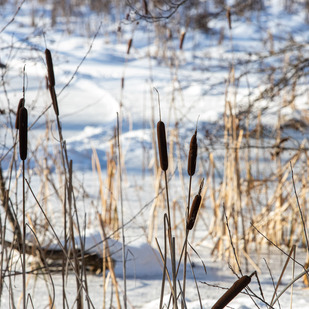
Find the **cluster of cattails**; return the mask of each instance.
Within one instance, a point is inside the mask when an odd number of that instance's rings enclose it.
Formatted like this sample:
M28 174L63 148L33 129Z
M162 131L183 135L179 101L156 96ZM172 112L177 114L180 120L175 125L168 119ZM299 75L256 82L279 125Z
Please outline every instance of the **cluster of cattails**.
M163 171L167 171L168 167L168 157L167 148L166 135L165 124L160 120L157 124L157 135L159 152L160 162L160 166ZM198 149L197 140L197 130L196 130L192 137L190 143L190 147L188 159L188 164L187 171L189 176L192 177L195 173L196 169L197 153ZM191 230L193 227L196 220L197 214L200 207L202 198L201 193L203 186L204 181L202 181L198 193L195 197L192 204L190 212L187 219L187 230Z
M18 105L16 116L15 127L19 132L19 141L20 155L20 159L24 161L27 157L27 150L28 130L28 114L27 110L24 105L25 105L25 101L24 98L21 98Z
M217 302L213 305L212 309L223 309L230 302L245 288L246 288L251 281L251 277L255 274L254 273L249 276L245 275L236 281ZM163 171L166 172L168 168L168 159L166 138L165 125L161 120L157 124L157 135L159 152L160 162L160 166ZM202 198L201 193L203 188L204 182L204 178L200 185L198 193L194 198L189 212L187 216L186 227L188 234L190 230L192 230L196 221L197 215L201 205ZM190 178L195 174L198 148L197 139L197 129L196 129L191 139L188 160L188 164L187 171Z
M192 137L190 142L190 146L188 158L188 164L187 171L189 176L192 177L195 173L196 169L197 153L198 149L197 140L197 129L196 129ZM187 224L186 226L188 231L192 229L196 220L197 214L199 210L201 203L202 198L201 195L202 188L203 188L204 181L203 179L200 185L199 191L197 195L195 197L192 203L190 211L187 218Z
M249 276L245 275L236 281L234 283L222 296L213 306L212 309L222 309L236 297L243 289L247 287L247 285L251 282L251 278L254 274L254 273Z
M51 53L49 49L45 49L45 54L47 67L48 75L48 86L50 93L54 110L57 116L59 116L59 110L58 106L57 97L55 90L55 78L54 74L53 63Z

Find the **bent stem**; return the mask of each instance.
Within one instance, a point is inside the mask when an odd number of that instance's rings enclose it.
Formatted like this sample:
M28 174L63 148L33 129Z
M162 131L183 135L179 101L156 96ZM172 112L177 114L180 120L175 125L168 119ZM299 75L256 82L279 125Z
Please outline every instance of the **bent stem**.
M168 186L167 173L168 172L164 171L165 181L166 200L167 204L167 210L168 214L167 212L168 218L168 235L170 239L171 237L171 217L170 212L169 197Z
M165 181L166 199L167 203L167 207L168 215L167 213L168 219L168 236L170 248L171 257L172 269L173 289L172 293L173 295L173 305L174 309L178 308L177 307L177 283L176 279L177 275L176 268L176 256L175 243L175 239L173 236L172 238L171 223L170 208L169 201L168 186L167 173L164 169Z
M163 300L165 284L166 273L167 269L166 265L167 253L166 235L166 224L167 218L165 213L164 218L164 258L162 255L163 261L163 276L162 280L161 291L160 302L159 309L161 309L163 304ZM157 239L156 240L157 244L160 250L160 248Z

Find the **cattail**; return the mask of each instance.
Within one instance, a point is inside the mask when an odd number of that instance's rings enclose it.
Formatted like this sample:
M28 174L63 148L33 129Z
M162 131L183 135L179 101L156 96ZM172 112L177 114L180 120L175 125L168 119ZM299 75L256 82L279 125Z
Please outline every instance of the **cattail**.
M148 13L148 4L146 0L143 0L144 14L144 15L148 15L149 11Z
M20 156L21 160L26 160L27 156L27 143L28 123L28 115L27 110L25 107L21 107L21 108L19 111L19 140L20 152Z
M215 304L212 308L213 309L222 309L239 294L251 281L251 277L246 275L236 281L226 292Z
M166 137L165 128L165 124L160 120L157 124L157 135L159 150L160 161L160 165L162 170L165 171L168 169L168 161L167 148Z
M180 39L179 49L182 50L185 37L186 33L184 30L181 34Z
M201 203L201 192L203 187L204 181L204 179L203 179L200 185L199 191L198 193L195 197L192 203L190 213L187 220L187 230L191 230L193 228Z
M57 116L59 116L59 111L57 99L57 95L56 95L54 87L50 85L49 88L51 97L54 110Z
M189 176L193 176L195 174L196 166L197 152L198 148L197 141L197 130L195 130L195 132L191 139L190 143L190 147L188 161L188 167L187 169Z
M48 77L50 86L54 87L55 85L55 80L53 67L53 63L51 53L49 49L45 49L45 53L47 66L48 72Z
M130 51L132 44L133 40L131 37L128 42L127 53L128 55L130 52Z
M19 102L16 114L15 128L18 130L19 128L19 113L21 108L24 107L24 98L21 98Z
M231 15L231 11L229 7L226 12L227 20L228 20L228 24L230 31L232 28Z

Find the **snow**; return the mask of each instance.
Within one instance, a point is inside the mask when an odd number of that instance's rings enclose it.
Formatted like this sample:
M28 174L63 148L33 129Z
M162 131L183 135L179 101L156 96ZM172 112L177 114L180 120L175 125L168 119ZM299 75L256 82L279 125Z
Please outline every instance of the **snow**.
M233 16L233 29L229 33L225 19L214 20L209 25L215 32L208 34L188 29L183 50L178 50L178 36L168 48L156 39L152 25L141 21L139 25L121 23L122 33L116 33L120 20L101 24L92 13L88 12L92 30L91 34L86 35L86 25L79 19L67 26L62 18L54 29L50 25L51 7L38 5L35 18L37 26L32 26L31 14L33 7L30 1L24 2L12 23L8 24L17 9L10 1L1 8L0 34L1 50L0 61L9 65L5 75L7 94L0 90L0 108L9 108L15 111L22 92L24 65L26 74L26 103L29 110L29 125L33 126L29 133L33 148L38 138L44 138L45 118L37 118L44 112L52 131L49 148L52 152L59 139L48 92L45 88L46 67L44 53L46 46L51 50L54 63L61 124L69 158L73 160L76 185L80 182L87 183L90 197L86 202L81 191L77 192L79 211L94 220L95 215L89 206L90 200L99 211L97 173L93 172L91 160L94 148L98 152L102 169L106 172L107 154L114 136L118 113L121 119L122 129L120 139L124 162L124 188L128 302L132 308L153 308L159 306L162 272L162 262L155 242L148 244L145 230L154 196L154 180L151 175L153 163L151 122L159 120L156 88L160 92L161 114L167 124L168 133L172 132L176 121L182 124L180 132L183 142L189 143L189 134L197 123L201 126L218 124L223 116L226 86L230 65L235 64L236 76L240 75L244 69L240 64L256 58L251 54L254 50L263 56L271 33L277 49L292 34L296 42L307 42L309 26L303 22L305 13L300 10L291 15L282 9L281 1L266 1L267 12L252 13L252 19ZM207 269L205 274L199 258L192 252L194 267L204 308L210 308L223 293L217 286L229 287L237 279L224 261L213 261L209 236L202 244L198 240L205 237L204 232L197 226L196 239L191 239ZM279 277L285 257L272 247L271 254L266 252L253 259L269 263L276 281ZM121 238L117 240L110 238L108 242L115 263L115 271L121 290L123 285L122 250ZM90 297L96 309L102 307L103 276L88 274ZM249 70L250 90L257 95L265 88L265 82L253 60L245 69ZM1 158L13 144L15 134L10 130L9 119L1 115ZM99 228L93 227L85 232L85 247L102 253L102 236ZM296 282L293 293L293 308L305 308L309 301L309 293L300 282ZM188 271L186 300L188 308L201 308L192 274ZM274 290L270 276L264 263L260 262L261 271L259 275L265 297L269 302ZM253 308L254 304L247 295L241 294L229 305L233 308L242 309ZM182 183L174 173L171 180L171 199L182 196ZM248 85L241 79L237 95L242 106L248 103ZM35 308L44 308L48 301L40 302L41 294L40 286L31 289ZM162 231L164 210L160 209L158 217L158 242L163 245ZM287 119L304 117L303 113L286 108L282 113ZM1 299L1 306L9 308L10 301L7 286ZM274 117L271 108L262 120L267 124L274 125ZM282 308L288 308L291 295L288 291L281 299ZM21 289L21 276L15 279L15 297L19 297ZM61 295L61 276L55 275L56 295ZM7 154L2 160L3 168L8 169L12 154ZM253 278L250 287L260 296L257 280ZM299 100L299 106L305 109L308 100L305 94ZM68 288L68 298L73 304L76 290ZM291 272L286 272L282 286L291 281ZM133 36L133 42L130 54L126 54L128 41ZM37 188L41 180L32 174L33 186ZM54 221L59 220L60 206L56 205ZM224 28L224 42L219 44L220 29ZM305 254L301 249L297 255L300 260L305 261ZM56 297L56 308L61 306L62 297ZM266 307L260 300L255 300L260 308ZM74 282L74 276L69 274L68 282ZM282 60L274 58L272 64ZM179 272L182 279L183 264ZM166 293L165 304L170 296ZM234 92L229 92L230 98L234 96ZM64 31L69 26L71 33ZM145 168L147 176L142 176ZM296 274L303 270L297 268ZM55 172L56 166L50 169Z

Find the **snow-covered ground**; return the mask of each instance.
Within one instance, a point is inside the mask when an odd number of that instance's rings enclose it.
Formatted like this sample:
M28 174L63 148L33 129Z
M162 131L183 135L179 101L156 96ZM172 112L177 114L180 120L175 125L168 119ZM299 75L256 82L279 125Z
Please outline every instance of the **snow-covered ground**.
M31 156L29 164L35 171L29 173L34 188L40 188L40 172L35 170L36 163L32 150L40 160L59 147L57 126L48 91L45 86L46 67L44 52L46 46L52 52L60 114L60 118L69 158L73 160L74 180L77 190L76 197L83 224L87 225L86 248L101 242L100 228L95 225L96 211L100 212L98 176L92 169L93 148L98 153L103 175L106 175L106 166L117 123L117 112L120 116L121 126L120 144L124 162L123 181L125 233L128 253L127 274L128 306L134 308L153 308L159 306L162 272L158 250L153 240L151 247L147 242L150 212L155 195L155 180L153 174L152 127L159 119L157 88L160 95L161 117L167 125L168 134L172 134L174 128L178 126L181 142L186 150L198 119L198 128L217 128L224 124L222 118L227 97L232 100L236 94L239 110L267 86L265 76L259 74L258 55L262 57L273 43L276 51L284 47L289 38L297 43L308 44L309 25L304 22L306 13L297 6L292 13L287 13L280 1L265 1L265 11L251 13L250 19L245 16L232 16L232 30L228 29L225 14L210 21L209 26L212 30L208 34L188 28L183 49L179 50L179 33L174 34L174 40L166 42L156 36L155 25L142 20L137 24L131 11L132 22L103 15L99 19L95 13L85 12L83 18L76 16L68 22L66 18L59 18L55 26L51 27L51 5L42 6L34 1L21 2L16 6L10 2L0 7L0 62L6 64L7 68L1 69L0 109L15 111L22 95L23 75L25 71L25 97L29 115L29 145ZM191 252L203 308L210 308L223 292L222 287L229 287L237 279L225 261L215 260L211 254L213 244L211 238L207 237L204 225L198 223L192 244L200 257ZM272 278L277 282L286 258L279 250L272 247L257 256L253 256L251 261L258 261L261 270L258 274L266 301L270 303L274 290ZM1 114L1 147L0 151L2 168L7 172L12 158L11 148L15 140L15 133L11 126L14 121L12 113ZM39 278L38 284L31 275L27 289L32 298L35 308L47 308L49 301L45 291L52 288L48 278ZM103 280L101 275L87 274L89 295L94 308L103 307ZM293 308L305 308L309 302L309 294L300 279L293 287ZM115 268L120 290L123 290L121 242L111 241L110 246L116 263ZM196 287L192 274L188 271L187 294L187 308L200 308ZM292 116L303 118L307 105L306 92L297 99L297 111L288 106L281 110L287 119ZM278 106L275 100L258 103L269 108L263 118L264 124L274 126ZM171 174L171 199L183 199L182 182L178 172ZM248 295L241 294L230 304L232 308L244 309L256 307ZM62 306L61 275L56 273L53 277L56 294L56 309ZM76 293L73 275L68 277L67 292L69 307L73 306ZM244 75L237 90L231 86L226 93L232 63L237 77ZM53 204L56 192L49 192L49 207L53 207L53 223L60 219L61 206ZM1 299L1 308L11 308L10 292L13 287L4 286ZM15 302L21 294L21 276L16 276L13 281ZM158 214L158 238L162 247L163 209ZM291 295L290 289L281 297L281 308L289 308ZM52 173L51 178L57 179L57 165L47 156L47 165ZM279 291L292 279L291 265L285 273ZM256 278L254 276L250 288L262 298ZM305 263L305 254L301 249L296 254L298 262ZM210 225L211 211L206 210L204 220ZM282 60L278 58L262 65L274 65ZM129 38L134 38L129 55L127 49ZM254 298L259 308L266 308L262 301ZM205 177L200 163L198 177ZM198 187L198 180L194 180L193 193ZM296 265L295 275L303 270ZM249 274L256 270L251 263ZM201 259L208 270L205 274ZM47 149L41 149L40 144L46 145ZM185 177L186 187L189 180ZM108 294L106 302L108 308Z

